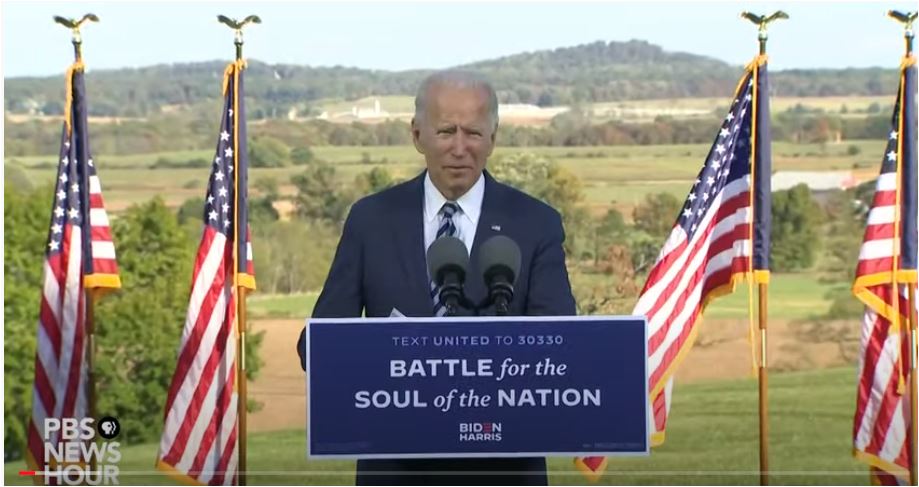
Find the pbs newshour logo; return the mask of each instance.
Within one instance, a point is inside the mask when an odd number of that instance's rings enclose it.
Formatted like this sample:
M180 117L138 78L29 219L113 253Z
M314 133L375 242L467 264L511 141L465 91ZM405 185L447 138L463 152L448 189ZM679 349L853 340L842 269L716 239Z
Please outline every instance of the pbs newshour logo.
M43 426L44 471L30 472L30 474L43 477L46 485L53 483L68 485L118 485L118 463L121 459L120 443L112 440L120 434L120 424L116 418L107 416L96 421L92 418L45 418Z

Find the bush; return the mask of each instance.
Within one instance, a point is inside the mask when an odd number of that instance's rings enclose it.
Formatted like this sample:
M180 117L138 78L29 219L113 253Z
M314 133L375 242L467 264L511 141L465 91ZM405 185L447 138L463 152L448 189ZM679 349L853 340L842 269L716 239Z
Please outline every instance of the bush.
M263 292L272 293L296 293L317 290L322 287L333 256L338 236L337 226L316 222L292 221L276 221L253 228L253 243L259 289Z
M644 201L637 205L633 212L633 219L636 228L663 242L671 230L682 206L682 202L676 197L669 193L656 193L647 195Z
M820 227L822 220L820 208L812 198L810 189L805 184L800 184L790 189L773 193L772 208L772 229L771 238L772 242L771 257L773 270L779 272L803 270L810 268L815 262L817 252L821 244L821 237Z
M32 384L34 373L37 328L41 291L43 259L48 227L49 205L54 189L48 186L29 192L16 191L8 182L4 188L4 271L5 275L4 292L4 438L4 456L6 461L22 458L27 443L26 426L31 414Z
M310 163L315 160L315 156L312 150L309 147L304 146L300 147L297 147L292 150L290 154L291 162L295 165L305 165Z
M249 141L249 166L254 168L261 167L282 167L290 165L291 159L291 152L287 145L278 139L268 136L261 136Z

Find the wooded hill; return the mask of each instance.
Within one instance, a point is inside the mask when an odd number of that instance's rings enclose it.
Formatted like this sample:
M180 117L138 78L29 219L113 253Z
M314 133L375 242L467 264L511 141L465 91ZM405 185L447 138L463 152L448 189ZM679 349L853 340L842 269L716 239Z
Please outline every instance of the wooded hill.
M523 53L469 64L460 67L482 72L492 79L502 103L526 103L548 106L627 100L690 97L725 97L733 91L742 68L713 58L680 52L669 52L645 41L634 40L626 42L596 42L577 46ZM246 86L250 118L284 118L293 108L301 116L315 113L319 100L338 99L351 100L369 96L412 95L428 70L396 71L370 70L343 66L321 67L266 63L253 59L248 62ZM224 61L208 61L111 70L91 70L88 74L91 100L90 111L93 116L141 117L183 108L212 107L220 92ZM894 69L863 68L852 69L789 70L773 72L771 79L774 94L784 96L842 96L895 94L898 73ZM5 110L7 114L34 114L57 115L63 110L63 64L60 76L6 78L5 83Z

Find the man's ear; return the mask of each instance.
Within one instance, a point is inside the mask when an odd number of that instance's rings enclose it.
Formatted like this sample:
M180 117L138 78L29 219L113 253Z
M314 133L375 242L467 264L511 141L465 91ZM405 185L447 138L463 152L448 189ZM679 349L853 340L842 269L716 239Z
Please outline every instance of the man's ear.
M413 143L416 149L420 154L424 154L423 148L420 142L420 127L415 118L413 117L411 121L411 130Z
M490 136L491 146L487 155L488 156L490 157L496 145L496 141L497 129L498 127L496 123L495 127Z

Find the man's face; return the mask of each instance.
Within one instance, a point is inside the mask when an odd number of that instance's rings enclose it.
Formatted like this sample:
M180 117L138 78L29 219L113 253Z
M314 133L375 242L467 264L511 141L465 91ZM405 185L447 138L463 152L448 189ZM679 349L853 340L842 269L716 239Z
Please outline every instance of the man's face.
M466 193L479 178L494 147L496 126L489 116L487 91L480 88L462 88L435 83L428 91L426 111L419 120L412 120L413 141L416 148L425 157L427 168L433 183L447 199L455 200Z

